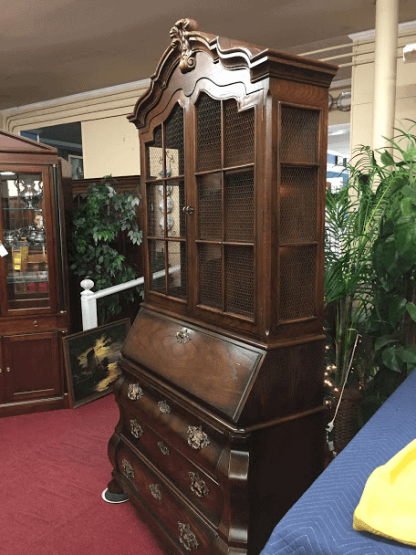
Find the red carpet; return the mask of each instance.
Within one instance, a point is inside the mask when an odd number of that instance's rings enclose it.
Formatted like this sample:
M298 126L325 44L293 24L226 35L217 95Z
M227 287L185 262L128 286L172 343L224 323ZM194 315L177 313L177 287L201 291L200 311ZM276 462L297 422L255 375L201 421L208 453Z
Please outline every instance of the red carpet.
M118 412L113 396L111 395L74 410L65 410L5 418L0 419L0 555L161 555L163 554L146 528L137 517L129 503L111 505L102 500L101 495L111 477L111 467L107 454L107 445L118 419Z

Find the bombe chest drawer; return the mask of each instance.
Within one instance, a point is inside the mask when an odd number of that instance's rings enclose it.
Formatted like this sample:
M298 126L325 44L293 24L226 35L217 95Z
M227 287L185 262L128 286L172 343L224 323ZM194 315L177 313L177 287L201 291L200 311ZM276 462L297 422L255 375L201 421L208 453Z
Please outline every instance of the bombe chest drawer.
M121 364L122 374L115 386L115 396L120 409L120 419L110 443L109 452L114 469L113 483L119 483L137 509L144 511L163 533L163 541L167 553L238 554L255 554L259 553L275 523L299 495L299 491L319 472L319 455L313 444L320 444L319 411L309 410L311 414L295 412L296 418L292 419L290 407L277 403L273 404L273 411L265 412L260 425L249 424L253 414L258 416L257 397L265 394L263 390L256 392L253 382L259 384L262 368L267 368L268 355L261 350L184 323L174 318L142 310L132 327L137 331L124 345ZM309 457L310 466L298 481L293 484L293 470L304 465L301 459L305 456ZM299 435L307 437L312 447L306 452L304 443L298 441ZM282 371L279 388L288 388ZM279 360L290 360L289 353L282 353ZM186 332L189 341L185 343L178 341ZM201 365L199 354L205 353L205 364ZM159 348L154 350L155 337L159 338ZM320 347L310 345L310 351ZM313 406L313 396L308 402Z

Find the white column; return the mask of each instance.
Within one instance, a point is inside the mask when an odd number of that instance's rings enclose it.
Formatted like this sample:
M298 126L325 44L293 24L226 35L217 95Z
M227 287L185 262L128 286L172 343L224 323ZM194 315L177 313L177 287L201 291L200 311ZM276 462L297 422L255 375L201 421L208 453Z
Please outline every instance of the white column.
M97 313L97 303L95 293L90 290L94 287L94 283L91 279L86 279L81 281L80 285L84 289L81 293L81 304L82 320L83 330L86 330L94 328L98 326Z
M372 145L373 149L385 148L387 143L384 137L390 138L394 136L396 89L397 48L398 26L398 0L377 0L376 5L375 48L374 100L373 107L373 128Z

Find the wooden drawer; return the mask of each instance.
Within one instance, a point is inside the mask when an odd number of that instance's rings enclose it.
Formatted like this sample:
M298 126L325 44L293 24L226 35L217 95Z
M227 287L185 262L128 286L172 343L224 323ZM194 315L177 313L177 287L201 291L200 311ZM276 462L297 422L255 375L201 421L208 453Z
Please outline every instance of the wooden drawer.
M162 437L155 433L151 428L152 422L147 423L142 421L132 410L124 409L123 414L123 433L128 441L132 443L149 460L179 489L189 498L190 502L196 506L215 526L219 526L223 504L223 496L219 485L201 469L188 460Z
M32 316L20 319L0 319L0 335L9 335L33 333L56 330L58 326L56 317L52 316L45 317L36 315L32 315Z
M136 319L123 346L122 353L125 358L149 370L161 378L232 421L237 422L243 406L242 400L250 389L263 354L261 350L220 335L166 316L149 312L142 308Z
M172 491L168 484L149 468L144 461L137 456L127 447L123 446L118 451L116 458L116 468L131 487L136 491L165 529L182 553L186 554L193 553L200 555L215 555L224 552L215 547L218 542L218 533L202 519L183 501Z
M128 376L121 387L119 400L127 410L133 410L142 420L150 425L155 431L180 452L210 473L215 476L216 469L224 449L227 438L217 430L206 423L201 421L191 413L186 411L171 399L162 396L158 391L145 381Z

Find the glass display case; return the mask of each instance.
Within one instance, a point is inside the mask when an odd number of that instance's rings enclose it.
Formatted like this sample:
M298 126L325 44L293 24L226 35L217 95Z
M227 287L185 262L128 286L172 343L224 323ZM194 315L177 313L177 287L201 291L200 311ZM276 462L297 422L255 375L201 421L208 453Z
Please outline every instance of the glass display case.
M6 259L6 275L8 304L10 309L49 307L48 265L43 202L43 182L41 173L34 173L4 172L0 175L1 181L1 197L3 228L3 244L10 254Z
M61 203L59 160L56 149L1 131L0 136L0 312L0 416L54 408L64 408L63 370L61 346L61 335L68 330L64 236Z

